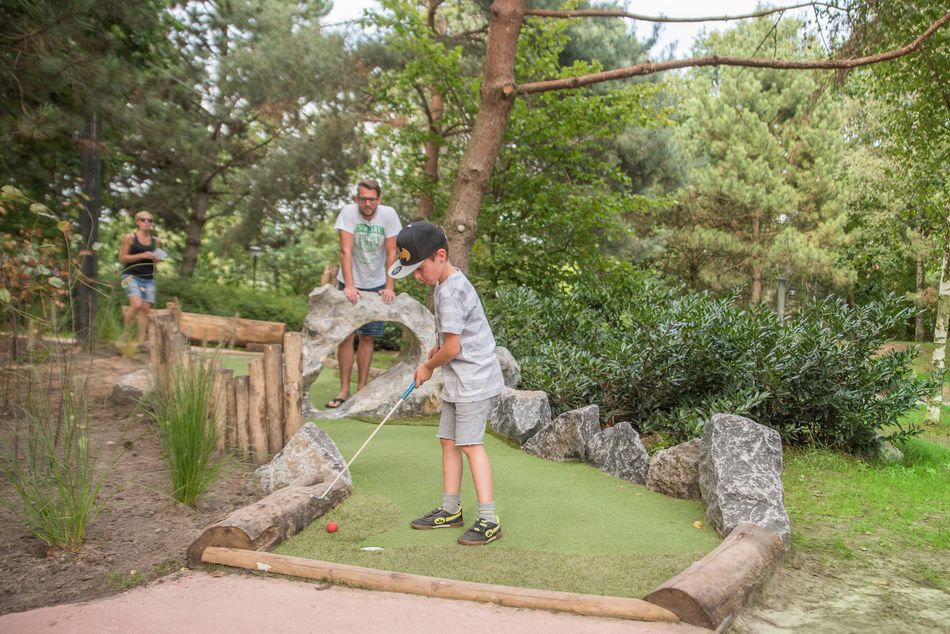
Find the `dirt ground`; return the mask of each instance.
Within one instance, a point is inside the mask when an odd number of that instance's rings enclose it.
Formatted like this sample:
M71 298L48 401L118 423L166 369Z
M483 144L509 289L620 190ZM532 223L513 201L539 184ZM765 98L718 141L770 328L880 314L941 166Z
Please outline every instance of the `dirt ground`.
M91 447L101 447L106 460L116 452L122 452L102 492L109 501L104 511L88 528L86 542L80 552L48 552L45 546L31 535L10 510L0 504L0 614L96 598L122 591L183 568L186 548L205 528L234 510L264 496L254 483L249 466L235 465L194 508L183 507L168 496L170 481L162 460L161 449L145 415L134 411L132 405L113 405L108 398L116 378L144 366L145 357L129 358L110 353L92 355L72 353L70 357L74 369L88 380L88 401ZM6 431L14 424L8 392L0 404L0 429ZM12 490L9 481L0 481L0 495L9 500Z
M790 632L820 632L830 634L891 632L905 634L926 634L946 631L950 618L950 595L916 575L914 563L892 558L880 559L873 562L825 561L813 554L802 555L793 553L786 563L749 607L742 611L733 624L732 631L738 634L782 634ZM934 553L929 565L936 569L950 572L950 557L943 553Z
M146 418L128 406L113 405L108 398L113 383L120 376L143 367L145 359L108 354L74 356L73 364L88 379L90 431L94 448L100 444L106 453L123 452L103 493L111 499L105 511L91 525L81 552L50 552L25 529L8 509L0 507L0 615L113 595L182 569L186 549L204 528L236 509L264 496L254 483L250 467L236 465L194 509L181 506L167 496L169 482L159 447ZM792 632L937 632L950 622L950 595L914 577L912 562L893 560L866 562L832 560L795 551L752 606L741 612L731 630L743 634L766 634ZM0 430L13 424L8 397L0 399ZM948 556L935 552L931 568L950 574ZM9 482L0 482L0 495L9 496Z

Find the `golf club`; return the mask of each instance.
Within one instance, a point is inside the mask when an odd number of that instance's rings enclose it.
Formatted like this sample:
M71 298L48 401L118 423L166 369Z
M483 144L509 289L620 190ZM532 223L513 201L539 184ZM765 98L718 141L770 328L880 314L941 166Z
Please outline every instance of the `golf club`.
M329 486L325 490L320 496L314 496L314 499L323 500L329 492L346 471L348 471L350 467L363 450L387 421L399 406L403 402L407 399L410 394L416 387L416 383L415 379L389 412L353 456Z

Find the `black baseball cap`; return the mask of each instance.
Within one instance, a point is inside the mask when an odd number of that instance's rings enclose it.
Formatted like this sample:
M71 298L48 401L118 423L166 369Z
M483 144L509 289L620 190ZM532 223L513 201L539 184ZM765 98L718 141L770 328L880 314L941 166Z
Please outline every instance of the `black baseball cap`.
M397 279L410 275L424 260L432 255L440 248L447 248L447 239L441 228L427 221L419 221L410 224L403 228L398 235L396 241L397 254L400 259L387 271L390 276Z

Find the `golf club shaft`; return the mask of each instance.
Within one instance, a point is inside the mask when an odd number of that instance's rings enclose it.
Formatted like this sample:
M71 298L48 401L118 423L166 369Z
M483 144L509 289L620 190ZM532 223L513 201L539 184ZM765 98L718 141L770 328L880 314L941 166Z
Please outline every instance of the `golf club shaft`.
M400 405L409 395L416 385L414 380L411 385L397 402L386 416L361 446L333 481L318 498L323 500L328 493L350 467L360 454Z

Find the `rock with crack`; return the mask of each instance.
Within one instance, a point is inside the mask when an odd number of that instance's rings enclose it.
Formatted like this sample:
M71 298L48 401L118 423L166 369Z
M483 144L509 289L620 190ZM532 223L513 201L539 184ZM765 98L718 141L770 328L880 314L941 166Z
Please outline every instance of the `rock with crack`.
M700 498L699 473L700 439L696 438L691 440L657 452L652 458L646 480L646 486L650 489L668 496L684 499L693 499Z
M306 423L291 438L282 450L275 455L270 462L258 468L255 472L263 489L268 492L287 486L308 486L323 482L330 484L345 467L346 463L335 444L324 431L312 423ZM352 482L350 473L346 472L338 482L350 486Z
M542 391L529 391L506 388L494 399L489 417L491 428L497 433L515 442L520 446L537 433L539 429L551 423L551 411L546 393Z
M422 304L406 294L398 294L393 304L385 304L379 294L364 292L356 304L351 303L335 286L325 285L310 292L308 312L303 329L303 409L305 419L312 420L357 416L380 418L387 414L412 382L415 370L436 342L434 317ZM323 368L323 359L334 353L344 338L361 326L372 321L386 321L400 323L408 329L412 336L411 348L403 360L387 370L338 408L322 411L315 408L307 396L310 386ZM396 411L394 417L431 414L440 411L441 371L437 370L430 381L414 391Z
M632 483L644 484L650 461L649 455L637 432L629 422L620 422L595 434L589 441L587 449L587 461L602 471Z
M598 405L592 405L563 413L541 429L525 443L523 449L528 453L554 461L587 461L587 450L591 440L600 430Z
M783 465L782 444L778 432L741 416L716 414L706 423L700 446L699 479L701 495L706 508L706 517L722 536L726 536L740 523L747 522L763 527L775 533L781 538L786 550L790 547L790 523L784 504L784 489L780 478Z

